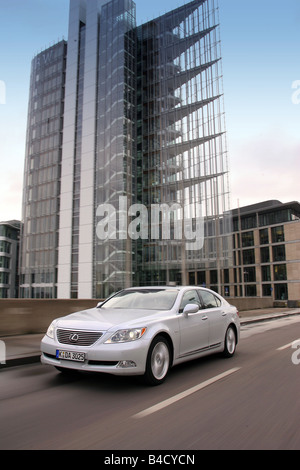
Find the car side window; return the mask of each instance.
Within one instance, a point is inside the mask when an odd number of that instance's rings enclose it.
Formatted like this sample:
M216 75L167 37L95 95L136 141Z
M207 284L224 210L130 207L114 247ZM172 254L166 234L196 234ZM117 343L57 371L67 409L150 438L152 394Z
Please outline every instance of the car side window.
M182 313L186 305L191 304L195 304L199 306L199 308L201 308L201 304L200 299L196 290L190 290L192 291L188 291L183 295L180 307L180 313Z
M212 308L220 307L221 306L221 302L219 298L216 297L216 296L209 292L203 291L200 292L203 304L203 308L207 309Z

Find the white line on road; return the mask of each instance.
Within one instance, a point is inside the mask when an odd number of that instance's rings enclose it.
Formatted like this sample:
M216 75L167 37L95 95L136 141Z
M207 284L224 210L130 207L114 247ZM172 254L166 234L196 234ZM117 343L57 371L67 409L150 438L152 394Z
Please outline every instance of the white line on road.
M294 342L290 343L281 347L277 348L277 351L282 351L286 349L291 348L293 344L293 343Z
M180 400L185 398L190 395L197 392L222 379L240 370L240 368L234 368L230 370L208 380L191 388L172 397L157 404L138 413L132 417L136 419L140 419L145 417L158 411L175 403Z

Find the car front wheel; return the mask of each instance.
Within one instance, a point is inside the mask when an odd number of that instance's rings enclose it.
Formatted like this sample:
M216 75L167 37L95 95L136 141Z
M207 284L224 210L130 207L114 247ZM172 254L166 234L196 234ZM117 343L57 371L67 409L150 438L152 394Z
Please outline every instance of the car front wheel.
M167 340L161 336L157 336L153 341L150 347L147 358L145 377L147 383L151 385L158 385L162 383L165 379L168 373L170 366L170 349Z
M225 357L229 358L233 356L235 352L236 348L236 334L234 328L231 326L229 326L226 332L224 346L224 351L223 353Z

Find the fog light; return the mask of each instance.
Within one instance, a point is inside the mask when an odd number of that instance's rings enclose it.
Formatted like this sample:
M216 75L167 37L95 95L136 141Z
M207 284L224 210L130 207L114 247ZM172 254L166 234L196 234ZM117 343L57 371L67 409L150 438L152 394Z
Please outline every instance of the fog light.
M116 366L119 368L123 368L136 367L136 363L134 361L126 360L122 360L124 361L119 361L118 365Z

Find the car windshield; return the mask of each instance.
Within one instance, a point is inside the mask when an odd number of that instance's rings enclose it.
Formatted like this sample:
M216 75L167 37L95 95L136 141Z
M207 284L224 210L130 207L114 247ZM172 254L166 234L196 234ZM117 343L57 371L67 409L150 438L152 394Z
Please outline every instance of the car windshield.
M101 305L101 309L111 308L120 309L133 309L156 310L170 310L173 306L178 294L178 290L154 289L149 290L145 289L141 289L135 290L122 291L110 299L109 299Z

